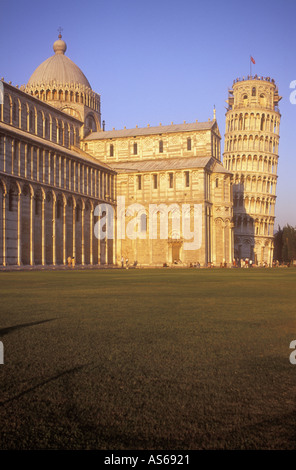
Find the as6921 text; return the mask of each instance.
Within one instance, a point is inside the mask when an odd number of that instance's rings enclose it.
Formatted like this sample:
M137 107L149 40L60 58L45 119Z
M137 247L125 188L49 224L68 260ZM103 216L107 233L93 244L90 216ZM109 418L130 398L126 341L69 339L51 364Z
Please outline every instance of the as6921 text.
M157 454L159 455L150 455L148 462L148 464L157 464L155 465L163 464L167 465L178 464L186 464L184 465L189 464L189 455L173 455L166 454L168 455L163 455Z

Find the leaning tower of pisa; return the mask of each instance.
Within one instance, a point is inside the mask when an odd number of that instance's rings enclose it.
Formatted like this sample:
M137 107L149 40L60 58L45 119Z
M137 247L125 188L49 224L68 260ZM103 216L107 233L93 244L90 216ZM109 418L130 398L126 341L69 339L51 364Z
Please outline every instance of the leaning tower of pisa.
M257 265L271 265L273 258L273 236L275 213L276 190L278 155L280 116L278 105L281 98L274 80L267 77L260 77L256 76L233 80L233 85L229 92L227 103L224 155L224 166L233 173L233 195L234 249L235 257L239 259L250 258Z

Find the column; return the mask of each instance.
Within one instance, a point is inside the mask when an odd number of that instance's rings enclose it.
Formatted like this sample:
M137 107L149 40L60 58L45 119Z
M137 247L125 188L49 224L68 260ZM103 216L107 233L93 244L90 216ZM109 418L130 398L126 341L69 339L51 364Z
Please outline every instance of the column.
M53 185L56 186L56 163L57 157L56 159L56 154L53 155L54 161L53 168L54 174L53 178L52 182L53 180Z
M234 257L234 253L233 236L233 229L231 219L229 222L229 259L231 266Z
M3 171L6 172L6 136L4 136L3 139ZM1 106L2 109L5 106Z
M66 265L66 228L66 212L67 200L66 202L64 197L63 199L63 264Z
M83 200L82 199L81 210L81 251L81 261L82 265L85 265L85 204Z
M45 169L46 163L45 150L43 150L45 149L41 150L42 154L42 177L41 179L44 184L45 182Z
M208 207L208 238L209 256L209 261L212 262L212 245L211 222L211 209L212 208Z
M6 266L6 257L7 259L6 252L6 203L7 193L3 193L2 204L3 213L2 218L3 216L2 223L2 228L3 232L2 235L3 241L3 245L2 247L3 251L2 256L3 254L3 266Z
M18 150L18 176L21 176L21 143L19 140L17 144Z
M89 223L90 229L89 239L90 247L90 265L93 265L93 241L94 223L94 209L92 204L91 203L90 212L90 225Z
M30 196L30 265L33 266L34 264L34 219L33 221L34 213L34 209L33 211L34 203L34 196L31 191Z
M209 261L208 254L208 229L207 225L208 221L207 216L207 207L205 203L204 208L204 234L205 246L204 250L205 254L205 263L206 267ZM206 178L205 179L206 181Z
M101 265L101 250L100 239L98 236L97 240L98 246L98 257L97 264L100 265Z
M223 220L222 225L223 223L222 228L223 244L223 264L226 260L226 248L225 244L226 242L225 231L226 229L225 220Z
M52 251L53 263L54 267L56 264L56 197L54 193L53 193L52 212L52 231L53 235L52 236L52 247L53 253Z
M73 190L72 189L72 162L70 158L68 162L68 167L69 179L68 186L69 190Z
M76 221L75 217L76 207L76 200L75 202L73 197L73 201L72 218L72 229L73 249L73 253L72 255L75 259L76 261L76 236L75 232L76 230L75 225Z
M21 264L21 195L22 194L18 193L17 198L17 265L20 266Z
M41 217L41 223L42 241L42 251L41 255L42 259L42 265L43 267L46 263L45 248L46 244L45 237L45 196L43 193L42 198Z
M108 238L107 223L106 226L106 230L105 235L106 233L105 240L105 265L108 265Z
M73 191L77 191L76 184L77 186L76 179L76 163L74 160L73 165Z
M12 174L16 173L14 172L15 160L15 142L13 138L11 140L11 174Z
M216 224L212 217L213 222L212 225L213 228L212 233L212 260L214 264L214 266L217 262L217 251L216 253L217 244L216 235L217 237L216 230Z
M117 208L118 207L114 206L114 212L113 231L113 265L117 265L117 222Z

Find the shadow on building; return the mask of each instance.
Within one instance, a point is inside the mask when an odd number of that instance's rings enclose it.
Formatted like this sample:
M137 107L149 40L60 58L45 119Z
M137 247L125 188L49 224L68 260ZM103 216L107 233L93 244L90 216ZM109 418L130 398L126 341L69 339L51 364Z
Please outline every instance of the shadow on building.
M247 259L252 260L254 264L257 264L257 255L255 245L255 241L256 229L258 232L258 221L254 217L250 215L250 211L246 210L246 207L251 208L251 204L257 204L253 197L245 194L244 183L239 183L237 184L233 184L233 212L234 234L234 257L237 262Z

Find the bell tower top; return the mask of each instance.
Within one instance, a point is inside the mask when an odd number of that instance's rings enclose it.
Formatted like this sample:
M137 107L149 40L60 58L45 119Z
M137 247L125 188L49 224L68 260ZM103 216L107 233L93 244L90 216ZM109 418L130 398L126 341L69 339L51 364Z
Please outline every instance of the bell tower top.
M227 111L235 110L239 110L243 108L252 109L256 108L279 112L278 104L282 97L279 95L277 87L274 80L269 77L263 77L255 75L236 79L233 82L232 89L228 89L228 100L225 101L228 105Z

